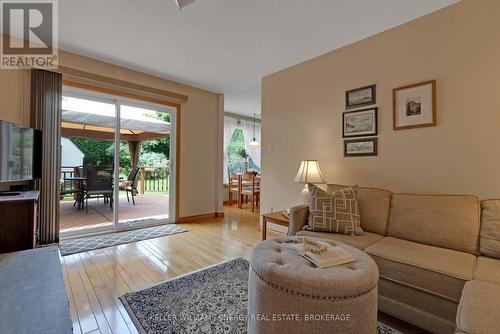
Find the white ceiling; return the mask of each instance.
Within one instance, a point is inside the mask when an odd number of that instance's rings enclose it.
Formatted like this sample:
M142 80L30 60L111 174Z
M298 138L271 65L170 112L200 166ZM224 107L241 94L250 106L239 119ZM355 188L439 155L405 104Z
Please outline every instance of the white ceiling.
M174 0L59 0L59 43L61 48L81 54L216 92L224 93L226 111L250 115L254 112L260 113L260 83L263 76L393 27L456 2L458 0L198 0L180 12Z

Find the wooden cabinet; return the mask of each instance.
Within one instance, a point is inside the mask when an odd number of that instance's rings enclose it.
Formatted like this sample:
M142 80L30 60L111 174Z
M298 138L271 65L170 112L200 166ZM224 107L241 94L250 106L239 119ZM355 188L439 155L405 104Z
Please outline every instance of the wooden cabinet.
M28 191L26 192L17 192L11 196L0 196L0 253L4 253L36 248L37 242L37 208L39 192L35 191Z

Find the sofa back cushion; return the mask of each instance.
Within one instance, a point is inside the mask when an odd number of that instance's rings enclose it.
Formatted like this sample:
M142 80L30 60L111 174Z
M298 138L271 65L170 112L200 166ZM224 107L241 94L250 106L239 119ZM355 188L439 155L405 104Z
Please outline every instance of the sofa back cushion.
M388 235L399 238L430 245L472 253L476 253L480 222L480 209L479 200L476 196L460 195L401 194L392 194L388 228Z
M481 217L480 240L480 252L485 255L491 257L500 258L500 199L494 199L490 200L483 200L481 203Z
M359 207L361 228L365 231L379 234L385 236L386 234L388 222L391 197L391 192L386 190L366 187L358 187L358 203ZM348 186L329 184L325 186L327 192L332 192Z

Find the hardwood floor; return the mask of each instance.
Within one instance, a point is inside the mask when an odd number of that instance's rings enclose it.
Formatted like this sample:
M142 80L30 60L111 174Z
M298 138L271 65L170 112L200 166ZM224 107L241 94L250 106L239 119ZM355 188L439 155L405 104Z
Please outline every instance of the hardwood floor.
M260 241L261 234L258 227L259 213L225 206L225 217L201 222L179 224L189 232L92 251L62 257L65 284L73 323L74 333L84 334L111 333L137 333L136 329L118 297L127 292L145 288L173 277L239 256L248 259L253 246ZM425 333L412 326L393 318L380 314L379 318L385 323L394 328L408 334ZM276 237L280 234L268 231L268 238Z
M202 222L179 224L189 232L106 248L62 257L65 284L69 301L74 333L86 334L107 333L138 333L118 297L127 292L142 289L173 277L239 256L248 258L253 246L260 241L260 232L258 226L259 214L233 207L225 207L225 217ZM268 239L280 235L276 233L268 232Z

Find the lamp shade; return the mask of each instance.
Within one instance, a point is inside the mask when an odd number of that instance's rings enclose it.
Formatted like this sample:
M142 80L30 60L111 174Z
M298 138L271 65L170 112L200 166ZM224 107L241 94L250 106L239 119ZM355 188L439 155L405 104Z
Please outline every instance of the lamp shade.
M317 160L305 160L301 162L298 172L294 180L294 181L298 183L326 183L326 182L322 174Z
M248 145L254 147L259 147L260 145L258 141L257 143L255 136L253 139Z

